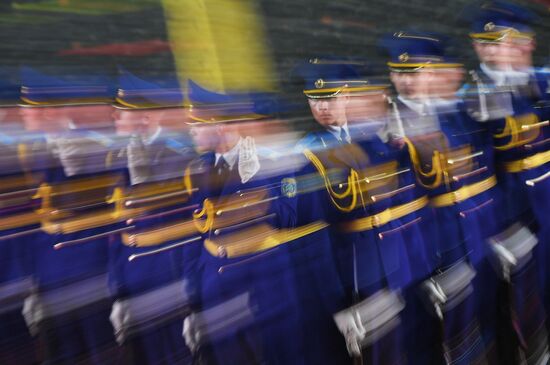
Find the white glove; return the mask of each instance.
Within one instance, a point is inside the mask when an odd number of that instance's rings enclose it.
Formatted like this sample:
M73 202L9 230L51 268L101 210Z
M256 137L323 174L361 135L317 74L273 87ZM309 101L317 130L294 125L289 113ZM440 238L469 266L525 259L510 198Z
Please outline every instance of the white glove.
M239 152L238 171L241 178L241 182L245 183L251 179L260 169L260 163L258 157L254 139L251 137L245 137L241 143L241 146Z
M126 331L125 329L131 320L131 312L129 309L127 301L116 300L113 304L111 313L109 318L113 326L116 339L117 343L120 344L124 343L126 336Z
M39 331L39 325L44 315L44 309L40 297L36 294L32 294L25 298L22 310L22 314L26 323L30 333L32 336L36 336Z
M345 310L335 314L334 319L338 328L345 338L348 351L352 356L361 356L361 348L360 344L366 335L366 331L362 324L357 311L353 310Z
M182 336L183 336L186 344L192 353L196 352L199 347L200 340L199 339L200 335L196 328L196 314L192 313L184 319L183 326Z

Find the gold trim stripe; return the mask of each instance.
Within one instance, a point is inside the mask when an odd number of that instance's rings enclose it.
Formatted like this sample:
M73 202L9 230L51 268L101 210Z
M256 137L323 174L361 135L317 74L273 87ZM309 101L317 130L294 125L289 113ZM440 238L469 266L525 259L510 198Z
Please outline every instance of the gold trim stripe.
M262 252L286 243L306 236L328 227L327 223L320 221L298 227L289 229L274 229L265 237L261 237L257 240L252 240L245 243L239 241L229 244L219 244L210 239L206 239L204 245L207 251L212 255L218 257L223 257L232 258Z
M511 173L515 173L535 168L550 162L550 150L544 152L538 153L534 155L518 160L504 163L503 166L505 171Z
M464 65L460 63L432 63L428 62L420 63L400 63L388 62L387 65L392 68L452 68L461 67Z
M140 233L133 234L126 232L122 234L122 241L124 245L135 247L146 247L159 245L172 240L183 238L192 234L196 234L197 230L193 221L191 220L181 222L163 226L163 227Z
M28 225L39 224L41 216L37 213L33 211L34 212L29 212L10 216L0 219L0 230L5 230L23 227Z
M479 182L469 185L464 186L452 192L446 193L432 198L430 204L435 207L443 207L448 206L464 201L490 189L496 185L498 181L494 175Z
M428 198L424 196L408 203L389 208L377 214L357 219L340 225L341 230L348 233L355 232L367 231L386 224L393 220L398 219L423 208L428 205Z

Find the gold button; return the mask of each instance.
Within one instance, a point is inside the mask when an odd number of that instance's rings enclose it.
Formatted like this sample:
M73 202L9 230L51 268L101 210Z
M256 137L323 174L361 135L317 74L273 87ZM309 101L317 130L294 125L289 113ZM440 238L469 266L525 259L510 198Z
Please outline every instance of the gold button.
M221 258L223 258L227 256L227 252L225 248L223 246L219 246L217 250L218 252L218 256Z

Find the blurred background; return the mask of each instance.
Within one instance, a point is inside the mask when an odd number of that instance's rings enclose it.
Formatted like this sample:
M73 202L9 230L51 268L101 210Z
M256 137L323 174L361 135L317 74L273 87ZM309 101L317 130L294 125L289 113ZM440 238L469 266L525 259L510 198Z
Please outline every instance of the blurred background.
M400 29L414 27L436 30L452 37L451 53L456 53L471 68L474 57L467 35L468 25L460 22L458 17L469 1L463 0L444 2L433 0L413 0L404 2L397 0L344 0L338 1L312 0L287 1L283 0L241 1L241 6L249 9L236 16L223 11L220 6L225 1L127 0L110 1L104 0L24 0L16 1L2 0L0 7L0 42L2 53L0 68L7 69L23 65L54 70L62 68L66 73L79 73L90 70L115 75L118 66L123 66L130 71L147 77L176 72L179 56L184 57L185 52L201 46L193 36L197 30L196 25L218 25L241 33L241 37L252 34L261 44L253 47L262 47L273 67L274 74L268 76L274 84L284 82L296 61L315 55L351 56L372 61L383 60L377 46L378 40L382 34ZM547 0L525 1L518 2L537 11L541 18L535 28L539 41L535 57L535 64L546 64L550 53L550 45L543 41L550 35L550 4ZM251 51L246 49L255 43L239 44L232 51L245 55ZM237 19L249 17L246 28L238 29ZM191 11L193 4L202 4L207 7L203 12ZM250 17L257 24L250 28ZM254 28L261 29L264 33L254 33Z

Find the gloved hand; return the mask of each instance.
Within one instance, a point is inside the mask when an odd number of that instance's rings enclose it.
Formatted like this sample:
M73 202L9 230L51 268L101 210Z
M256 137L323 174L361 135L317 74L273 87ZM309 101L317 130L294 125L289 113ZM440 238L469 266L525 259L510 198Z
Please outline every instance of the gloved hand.
M32 294L25 298L22 310L22 314L26 323L30 333L33 336L38 335L40 322L41 322L44 315L44 309L40 297L36 294Z
M258 157L254 139L250 136L243 139L239 152L238 171L241 178L241 182L245 183L251 179L260 169L260 163Z
M352 309L347 309L334 314L334 319L338 328L345 338L348 351L352 356L361 356L361 345L360 345L366 334L366 331L361 322L358 312Z
M183 336L186 344L192 353L194 353L198 350L200 343L200 334L197 328L197 319L196 314L192 313L184 319L183 326L182 336Z
M113 326L114 330L115 337L118 344L124 343L126 336L126 329L131 320L131 312L128 305L127 301L116 300L113 304L111 313L109 318Z

